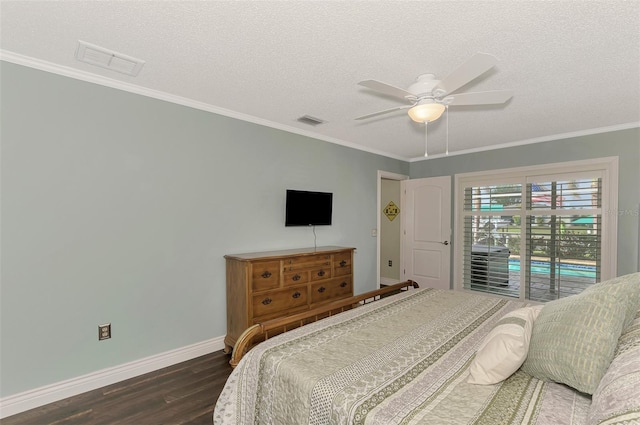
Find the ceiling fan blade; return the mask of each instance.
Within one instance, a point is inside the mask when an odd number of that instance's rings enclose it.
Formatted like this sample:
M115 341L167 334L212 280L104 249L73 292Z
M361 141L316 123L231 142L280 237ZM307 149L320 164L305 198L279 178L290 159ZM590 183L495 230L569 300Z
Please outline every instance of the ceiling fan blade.
M497 63L497 58L491 55L483 53L477 53L466 62L460 66L444 78L434 88L434 90L444 90L445 94L451 93L476 78L490 69Z
M365 80L358 83L360 85L371 89L387 95L403 99L415 99L415 95L403 89L375 80Z
M404 106L400 106L385 110L380 111L362 116L355 118L355 120L361 120L370 118L375 116L380 115L399 110L408 109L415 105L402 105Z
M512 90L496 90L494 91L476 92L455 94L451 96L452 101L446 102L447 98L444 99L445 103L451 106L479 105L488 104L499 104L504 103L510 99L513 95Z

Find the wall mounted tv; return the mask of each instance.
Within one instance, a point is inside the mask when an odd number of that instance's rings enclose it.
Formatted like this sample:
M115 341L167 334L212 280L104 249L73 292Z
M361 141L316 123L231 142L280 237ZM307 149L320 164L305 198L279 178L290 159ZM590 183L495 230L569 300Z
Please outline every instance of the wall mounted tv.
M286 197L285 220L285 226L302 226L331 225L332 219L332 193L294 190L286 190Z

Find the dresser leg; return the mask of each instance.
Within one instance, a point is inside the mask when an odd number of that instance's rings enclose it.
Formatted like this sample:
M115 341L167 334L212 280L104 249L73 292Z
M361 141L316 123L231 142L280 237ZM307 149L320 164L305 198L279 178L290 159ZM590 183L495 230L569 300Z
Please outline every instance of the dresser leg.
M229 344L226 337L225 336L223 352L226 354L230 354L231 353L233 349L233 345Z

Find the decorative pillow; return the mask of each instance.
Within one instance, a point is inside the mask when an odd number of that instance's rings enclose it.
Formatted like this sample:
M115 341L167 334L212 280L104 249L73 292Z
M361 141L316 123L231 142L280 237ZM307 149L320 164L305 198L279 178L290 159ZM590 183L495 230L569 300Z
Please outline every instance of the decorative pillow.
M470 375L468 382L473 384L488 385L503 381L519 369L527 356L533 323L544 305L539 305L517 309L504 315L481 343L469 368Z
M622 354L622 353L640 346L640 306L639 309L636 313L634 320L631 325L624 329L618 341L614 358Z
M618 339L622 332L626 316L626 309L619 306L625 305L625 296L621 291L589 290L576 295L548 302L541 311L533 327L528 355L522 367L524 372L538 379L562 383L588 394L593 394L613 358Z
M606 281L601 282L594 285L587 289L587 291L603 291L618 292L624 294L625 298L625 304L626 310L624 328L628 327L634 319L636 313L640 308L640 272L636 273L628 274Z
M640 311L638 311L634 321L623 333L619 339L616 354L607 371L603 377L593 395L589 413L588 424L592 425L640 423Z

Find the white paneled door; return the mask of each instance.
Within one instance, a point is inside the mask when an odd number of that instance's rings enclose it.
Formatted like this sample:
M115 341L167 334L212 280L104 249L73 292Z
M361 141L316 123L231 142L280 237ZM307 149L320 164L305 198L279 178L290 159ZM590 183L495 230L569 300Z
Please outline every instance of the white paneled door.
M401 182L402 187L404 219L404 228L402 234L402 274L403 280L410 279L419 283L421 287L428 287L444 289L450 289L451 227L451 176L406 180Z

